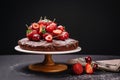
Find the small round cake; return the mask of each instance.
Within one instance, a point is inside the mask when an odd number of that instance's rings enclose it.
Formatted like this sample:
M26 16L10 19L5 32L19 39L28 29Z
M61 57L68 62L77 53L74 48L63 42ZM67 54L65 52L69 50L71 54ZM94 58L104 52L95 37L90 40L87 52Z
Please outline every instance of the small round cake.
M20 48L27 50L36 51L64 51L73 50L77 48L78 48L79 44L79 41L71 38L70 39L69 34L66 30L64 26L60 25L59 25L54 21L44 18L43 20L42 18L37 22L32 23L30 26L27 26L28 30L27 28L26 34L26 38L20 39L18 42L18 46L19 44Z

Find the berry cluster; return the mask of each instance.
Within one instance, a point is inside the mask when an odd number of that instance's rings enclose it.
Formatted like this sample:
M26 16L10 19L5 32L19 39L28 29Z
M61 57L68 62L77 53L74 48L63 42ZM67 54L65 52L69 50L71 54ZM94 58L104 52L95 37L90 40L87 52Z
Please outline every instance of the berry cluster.
M98 68L98 64L94 63L92 63L92 59L89 55L88 57L85 57L86 62L86 66L85 67L86 73L91 74Z
M86 63L85 67L85 71L87 74L91 74L98 68L98 64L94 63L93 65L92 60L92 58L90 56L88 56L86 57L85 58ZM76 64L72 65L72 69L75 74L79 75L83 73L84 71L84 69L81 63L74 63Z
M28 29L26 33L27 38L32 41L40 41L42 39L48 42L52 42L54 40L52 39L65 40L69 38L69 34L65 29L65 27L61 25L57 25L57 23L55 23L55 22L45 18L43 20L42 18L37 22L32 23L29 27L28 25Z

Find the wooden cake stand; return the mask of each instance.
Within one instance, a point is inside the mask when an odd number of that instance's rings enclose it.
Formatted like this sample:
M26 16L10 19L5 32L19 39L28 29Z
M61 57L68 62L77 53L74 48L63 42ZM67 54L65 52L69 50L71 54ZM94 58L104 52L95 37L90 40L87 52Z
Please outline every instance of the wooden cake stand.
M46 51L36 51L24 50L19 47L21 46L16 46L15 49L16 50L20 52L28 53L37 54L44 54L45 56L45 58L43 62L42 63L30 64L28 67L30 70L40 72L59 72L67 70L67 65L63 64L58 64L54 62L52 58L52 54L62 54L73 53L78 52L82 49L79 47L76 49L68 51L50 51L52 52Z

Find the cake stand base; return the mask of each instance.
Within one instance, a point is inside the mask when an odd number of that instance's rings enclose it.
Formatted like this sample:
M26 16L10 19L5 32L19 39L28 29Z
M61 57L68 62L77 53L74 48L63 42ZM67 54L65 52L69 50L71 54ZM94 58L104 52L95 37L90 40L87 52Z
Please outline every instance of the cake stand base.
M59 72L67 70L67 65L63 64L55 64L52 59L52 55L50 54L46 54L45 57L44 61L42 63L38 63L29 65L29 69L33 71L42 72Z
M28 53L37 54L44 54L45 56L44 61L41 63L32 64L28 66L29 69L33 71L42 72L51 72L49 73L56 72L60 72L64 71L68 69L67 65L63 64L55 64L53 60L52 59L52 54L65 54L79 52L81 49L81 47L79 47L73 50L67 51L35 51L25 50L21 48L20 47L19 45L15 47L15 51L16 50L20 52Z

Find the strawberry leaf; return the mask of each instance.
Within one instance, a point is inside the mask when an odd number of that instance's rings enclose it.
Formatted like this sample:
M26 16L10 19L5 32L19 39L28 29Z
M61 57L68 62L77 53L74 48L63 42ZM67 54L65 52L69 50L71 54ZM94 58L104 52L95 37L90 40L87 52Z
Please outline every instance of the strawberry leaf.
M42 31L42 33L45 34L46 32L45 28L43 26Z
M28 34L33 30L28 29L27 31L26 29L26 34Z

